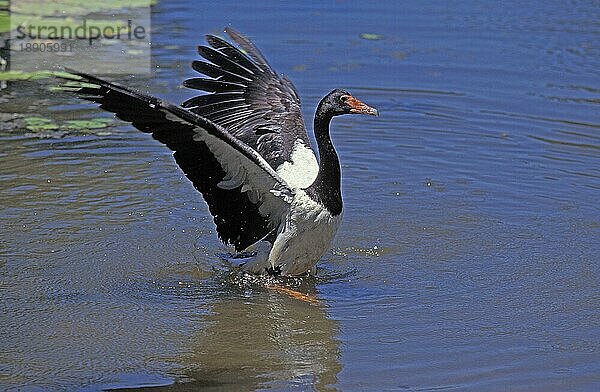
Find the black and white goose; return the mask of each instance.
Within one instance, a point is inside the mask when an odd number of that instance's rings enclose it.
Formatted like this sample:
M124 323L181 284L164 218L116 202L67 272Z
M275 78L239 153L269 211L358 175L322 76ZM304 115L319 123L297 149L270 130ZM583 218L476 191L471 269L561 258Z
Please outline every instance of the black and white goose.
M319 102L314 119L314 130L320 160L316 158L307 135L300 109L300 99L291 81L278 75L250 40L231 29L224 30L239 48L213 34L206 37L209 46L199 46L198 51L205 61L193 61L192 68L208 77L187 79L184 86L210 93L192 98L178 106L140 92L74 70L63 88L87 100L99 103L101 108L111 112L140 130L148 133L174 151L174 158L187 177L202 194L213 216L220 239L240 251L257 248L256 256L242 266L246 271L262 274L300 275L313 272L317 262L328 249L339 226L342 214L341 180L339 159L330 139L329 126L333 117L344 114L378 114L377 110L366 105L344 90L334 89Z

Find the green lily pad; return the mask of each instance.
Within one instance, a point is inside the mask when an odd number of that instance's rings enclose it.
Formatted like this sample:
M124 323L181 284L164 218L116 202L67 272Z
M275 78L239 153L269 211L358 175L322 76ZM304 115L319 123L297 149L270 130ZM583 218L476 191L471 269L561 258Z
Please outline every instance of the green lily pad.
M5 72L0 72L0 81L6 81L29 80L33 80L47 78L55 76L64 77L68 76L71 77L75 76L65 72L55 71L36 71L32 72L14 71L7 71Z
M58 130L59 126L51 120L46 118L38 117L28 117L24 118L25 128L31 131L38 132L45 131Z
M69 120L64 123L64 128L68 130L75 130L85 132L96 129L100 129L108 127L112 122L112 120L107 118L98 118L100 119L78 120Z
M18 14L12 14L10 18L12 27L23 26L25 31L29 32L30 27L32 36L39 38L43 38L56 39L61 36L60 32L62 28L67 27L76 28L82 24L82 20L76 19L69 17L65 18L61 18L42 16L34 16ZM95 28L101 31L108 27L119 28L124 28L127 26L126 21L121 21L97 19L87 19L86 17L85 21L87 28L81 30L81 38L88 38L92 28Z
M363 33L358 36L362 39L369 40L380 40L384 39L384 36L379 34L367 33Z
M7 12L2 11L1 13L0 11L0 33L6 32L10 31L10 20L9 16Z
M69 120L62 122L56 122L50 119L38 116L32 116L20 119L20 117L15 118L16 122L13 126L17 129L23 129L33 132L37 135L43 135L43 137L61 137L67 134L86 133L92 133L100 135L100 131L104 135L108 135L112 133L106 130L98 131L102 129L107 128L115 121L111 118L101 118L77 120Z
M4 9L8 9L8 2L4 0L0 0L0 9L3 9L0 13L0 33L9 31L13 28L19 25L32 25L55 26L59 27L72 24L76 26L76 19L82 16L97 13L128 8L134 8L147 7L156 4L157 0L130 0L126 2L114 0L62 0L58 2L54 1L24 0L15 1L10 6L11 16ZM87 26L95 26L101 28L105 26L115 26L114 21L86 19ZM70 17L63 17L68 14Z
M30 15L59 16L68 15L83 15L91 13L96 13L104 11L121 9L126 8L132 8L145 7L156 4L156 0L130 0L126 2L115 0L61 0L60 2L32 0L20 0L11 5L11 11L21 14Z

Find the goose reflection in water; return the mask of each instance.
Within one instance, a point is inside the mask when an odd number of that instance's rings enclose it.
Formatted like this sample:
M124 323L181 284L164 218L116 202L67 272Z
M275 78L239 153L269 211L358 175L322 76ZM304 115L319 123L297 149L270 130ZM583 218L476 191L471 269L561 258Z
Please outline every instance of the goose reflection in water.
M263 388L290 389L293 385L303 389L329 390L337 381L337 376L341 369L340 357L339 324L328 316L325 304L319 301L311 302L300 300L281 291L255 283L239 282L234 278L227 280L220 293L213 294L217 301L210 307L210 313L198 322L199 331L191 341L192 346L188 353L177 360L183 368L180 382L167 386L150 388L154 391L175 391L220 390L234 388L249 390ZM315 279L304 279L299 286L292 288L316 299Z

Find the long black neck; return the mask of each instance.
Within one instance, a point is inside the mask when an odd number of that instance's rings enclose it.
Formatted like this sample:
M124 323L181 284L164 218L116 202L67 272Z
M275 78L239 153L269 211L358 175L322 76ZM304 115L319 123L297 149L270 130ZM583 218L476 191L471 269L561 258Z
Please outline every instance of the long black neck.
M332 144L329 132L329 127L333 114L324 107L323 102L317 108L314 121L314 130L320 159L318 176L312 186L317 196L333 216L339 215L342 211L341 184L341 170L338 156Z

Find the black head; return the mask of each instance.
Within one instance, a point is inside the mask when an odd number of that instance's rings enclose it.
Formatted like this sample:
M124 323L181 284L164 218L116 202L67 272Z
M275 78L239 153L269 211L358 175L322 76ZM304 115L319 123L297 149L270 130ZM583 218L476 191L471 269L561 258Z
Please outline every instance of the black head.
M322 109L329 112L334 116L346 114L365 114L378 116L378 111L362 102L354 97L346 91L341 89L336 89L332 91L321 101Z

